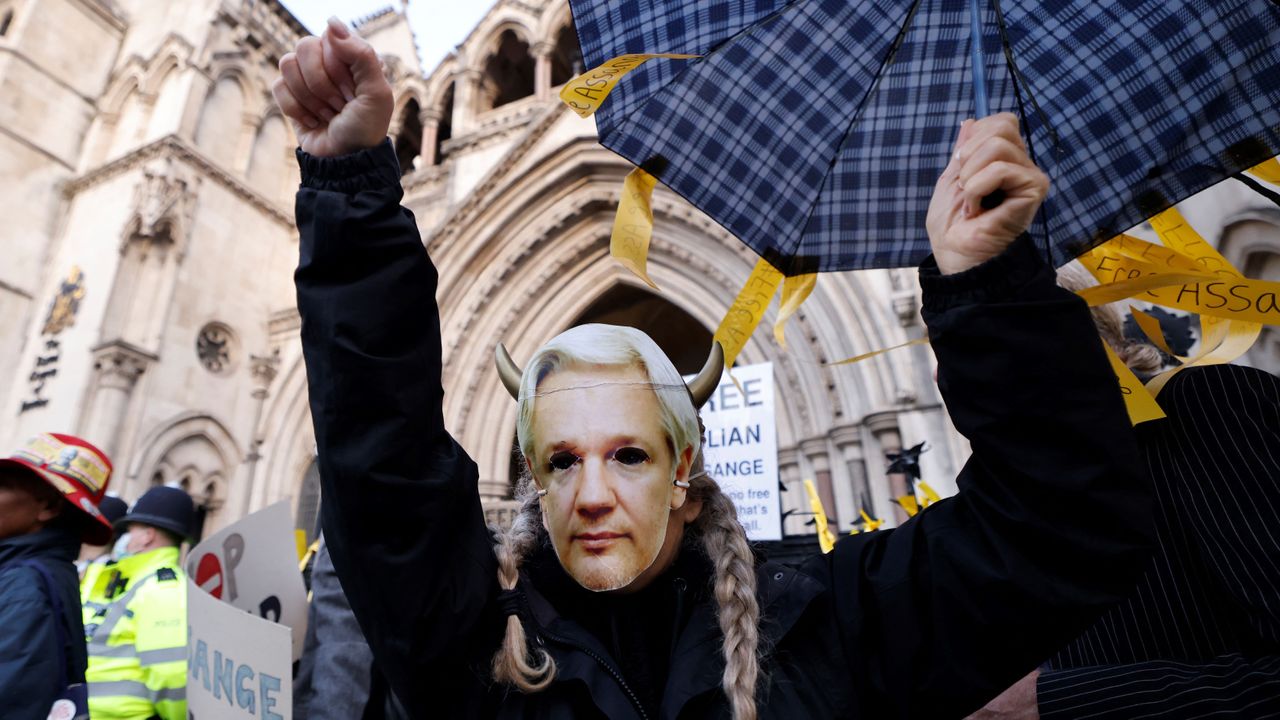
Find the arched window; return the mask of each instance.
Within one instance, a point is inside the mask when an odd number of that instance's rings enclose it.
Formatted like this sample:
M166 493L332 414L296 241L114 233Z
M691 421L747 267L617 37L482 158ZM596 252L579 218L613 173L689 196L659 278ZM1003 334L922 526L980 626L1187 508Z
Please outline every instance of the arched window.
M160 84L145 137L150 140L178 132L185 96L180 90L181 74L176 66L167 72Z
M11 9L6 9L0 17L0 36L4 36L7 35L12 23L14 15L14 11Z
M443 144L452 137L452 119L454 108L454 84L450 83L445 91L441 106L441 117L438 124L435 142L434 163L439 165L443 160Z
M482 94L482 109L496 108L522 98L533 95L535 91L535 63L530 53L528 44L520 40L512 30L506 30L501 34L497 48L488 58L485 65Z
M420 108L416 100L410 99L402 112L399 131L396 136L395 149L402 176L411 173L415 168L415 163L421 151L423 129L420 116Z
M572 21L567 25L561 28L556 37L554 50L551 57L551 83L553 87L564 84L584 71L583 62L578 38L575 27Z
M218 81L204 102L195 137L197 146L212 159L226 167L233 167L241 133L244 98L240 84L232 77L224 77Z
M164 476L162 472L158 471L153 474L150 483L150 487L159 487L165 484Z
M109 157L114 158L136 147L141 142L147 123L146 110L141 100L139 92L134 88L128 95L122 105L110 146Z
M298 493L295 528L305 531L308 545L315 540L319 529L319 514L321 498L320 476L317 463L313 461L305 473Z
M250 158L247 176L249 184L272 200L279 199L283 189L286 175L289 169L285 152L289 145L288 133L283 121L279 115L272 115L263 122L257 133Z

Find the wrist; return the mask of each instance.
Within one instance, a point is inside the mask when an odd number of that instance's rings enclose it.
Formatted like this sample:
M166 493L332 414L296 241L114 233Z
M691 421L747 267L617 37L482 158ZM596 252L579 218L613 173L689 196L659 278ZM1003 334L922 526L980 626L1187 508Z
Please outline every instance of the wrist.
M400 188L400 173L395 151L389 138L384 138L374 146L335 156L322 156L299 150L297 156L301 172L301 183L303 187L325 190L352 191L382 188Z
M1000 254L1000 252L970 255L958 252L945 250L934 250L933 255L935 263L941 275L952 275L960 273L980 265L987 260Z

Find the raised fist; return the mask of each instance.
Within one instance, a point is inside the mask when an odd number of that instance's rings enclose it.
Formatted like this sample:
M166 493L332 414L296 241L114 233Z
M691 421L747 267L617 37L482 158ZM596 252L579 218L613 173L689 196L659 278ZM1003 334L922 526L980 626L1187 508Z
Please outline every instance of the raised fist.
M327 157L347 154L378 145L387 135L393 110L393 96L377 54L367 42L354 34L339 20L331 18L321 38L311 36L301 39L293 52L287 53L278 63L282 74L272 84L272 93L283 113L292 123L301 148L309 154Z

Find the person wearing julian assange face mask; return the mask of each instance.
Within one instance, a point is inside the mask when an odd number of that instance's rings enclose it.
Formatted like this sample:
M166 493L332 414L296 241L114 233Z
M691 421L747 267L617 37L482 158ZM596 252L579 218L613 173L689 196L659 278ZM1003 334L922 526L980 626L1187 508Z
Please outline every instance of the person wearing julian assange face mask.
M484 525L476 465L445 428L437 276L410 211L404 210L396 154L386 136L395 103L377 54L335 19L321 38L305 38L284 58L272 92L297 133L300 149L298 304L323 493L322 524L335 569L383 674L412 717L589 718L958 718L978 709L1118 600L1140 571L1151 540L1150 500L1120 391L1083 301L1059 288L1026 230L1045 196L1049 181L1026 156L1015 117L1005 114L964 123L932 199L926 228L934 253L920 268L924 316L938 360L940 388L956 427L970 438L975 454L957 478L960 495L935 504L899 528L843 538L833 551L790 569L755 557L730 501L703 469L697 411L722 376L723 354L714 346L702 371L686 386L658 345L638 330L597 325L572 328L525 356L523 371L501 344L496 351L498 378L517 402L517 433L528 473L517 486L518 509L509 528L496 534ZM555 295L545 293L528 312L557 312ZM998 207L984 209L980 202L998 189L1005 195ZM501 417L479 418L501 435Z

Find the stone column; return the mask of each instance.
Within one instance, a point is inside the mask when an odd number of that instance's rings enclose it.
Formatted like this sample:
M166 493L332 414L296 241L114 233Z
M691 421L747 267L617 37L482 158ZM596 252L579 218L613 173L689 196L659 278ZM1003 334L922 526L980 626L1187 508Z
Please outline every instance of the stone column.
M454 77L455 89L454 113L452 121L453 135L457 138L474 127L474 119L478 112L476 106L479 89L483 74L479 69L464 69L457 71Z
M839 514L845 523L841 530L846 532L851 529L852 523L860 519L859 510L864 510L871 515L878 515L877 510L869 497L862 443L862 429L855 425L846 425L835 429L830 433L830 437L835 446L837 455L847 476L848 482L838 484L834 487Z
M85 438L102 449L117 468L123 468L125 464L120 454L120 441L134 387L149 364L158 358L121 340L97 346L93 349L94 369L87 412L80 421L80 431Z
M813 480L831 525L838 527L839 518L837 505L833 488L828 442L826 437L819 437L806 440L801 442L800 449L809 460L813 468L815 476Z
M422 145L420 149L421 167L429 167L437 163L436 148L438 136L439 123L442 118L442 111L437 108L429 108L420 112L420 120L423 128L422 139Z
M551 97L551 56L555 48L554 44L545 41L535 43L530 50L535 60L535 94L539 100L545 100Z
M804 512L809 508L803 487L799 461L799 450L793 447L779 450L778 456L779 479L785 491L781 495L780 511L784 514L790 511ZM805 534L807 529L803 524L806 518L793 515L787 517L782 524L782 532L784 536Z
M249 514L254 482L256 478L256 467L261 455L259 451L264 439L261 427L261 419L270 386L277 374L280 362L279 351L275 350L271 355L250 355L250 366L254 387L250 394L253 399L253 419L247 453L244 462L243 478L240 484L240 517Z
M901 452L902 444L896 414L891 412L884 412L867 416L864 421L879 446L880 451L879 458L872 458L873 462L878 460L879 468L888 465L885 456L889 453ZM890 502L895 498L911 493L910 484L905 474L895 473L886 476L886 483ZM897 504L893 502L893 517L899 525L907 519L905 512ZM875 472L875 465L869 464L869 472Z

